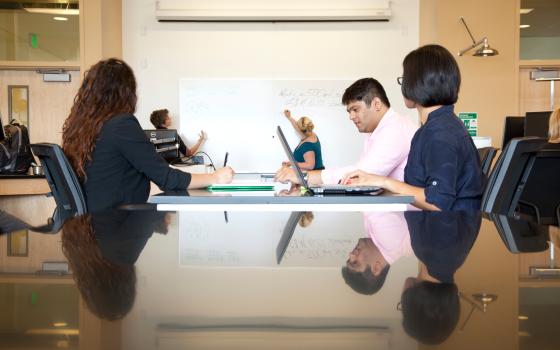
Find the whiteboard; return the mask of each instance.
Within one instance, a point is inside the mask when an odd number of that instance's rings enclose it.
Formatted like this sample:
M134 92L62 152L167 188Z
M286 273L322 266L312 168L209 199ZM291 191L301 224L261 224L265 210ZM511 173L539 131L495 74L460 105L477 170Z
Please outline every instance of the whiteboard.
M184 267L204 266L209 267L332 267L339 268L345 264L348 254L355 246L359 238L366 236L362 214L357 212L336 213L326 212L315 212L313 221L307 228L297 225L287 247L281 264L277 263L276 251L291 212L250 213L246 212L229 212L227 222L223 212L179 212L180 235L179 240L179 266Z
M287 160L276 134L276 127L280 124L293 150L299 141L299 137L283 114L283 110L289 109L296 120L302 116L309 116L314 123L316 132L321 142L323 161L326 167L347 165L357 161L363 146L364 134L359 134L341 102L341 97L345 90L354 81L346 80L235 80L181 79L179 91L180 105L180 133L189 145L197 141L199 130L205 130L209 137L201 150L207 153L217 165L222 166L225 154L229 152L228 163L237 171L250 171L273 172L280 167L282 161Z

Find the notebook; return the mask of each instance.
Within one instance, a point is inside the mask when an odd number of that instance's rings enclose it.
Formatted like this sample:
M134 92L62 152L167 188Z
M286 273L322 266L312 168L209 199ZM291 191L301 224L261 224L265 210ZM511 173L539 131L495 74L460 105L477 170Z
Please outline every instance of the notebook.
M365 194L372 195L377 195L383 192L382 188L375 186L338 185L324 185L312 186L310 187L304 177L302 172L294 158L292 151L282 131L280 125L277 128L277 133L284 150L299 181L311 194L318 195L361 195Z

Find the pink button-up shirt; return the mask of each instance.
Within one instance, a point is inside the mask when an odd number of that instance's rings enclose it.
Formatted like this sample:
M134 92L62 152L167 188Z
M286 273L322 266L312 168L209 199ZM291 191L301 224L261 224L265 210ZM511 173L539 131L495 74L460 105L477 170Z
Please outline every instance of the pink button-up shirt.
M353 165L344 167L326 169L321 172L322 182L326 184L337 184L346 173L359 169L369 173L390 177L400 181L404 181L404 171L406 164L412 138L418 128L409 118L399 115L391 107L383 117L376 128L365 141L363 149L358 162Z
M370 212L368 213L363 213L364 217L364 225L366 231L387 262L391 264L397 261L400 257L409 256L413 254L408 226L403 212Z

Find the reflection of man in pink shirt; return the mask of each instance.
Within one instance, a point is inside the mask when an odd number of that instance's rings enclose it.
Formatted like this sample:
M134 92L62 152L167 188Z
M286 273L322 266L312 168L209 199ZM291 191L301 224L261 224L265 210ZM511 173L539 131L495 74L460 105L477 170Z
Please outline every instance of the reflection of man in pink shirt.
M412 138L417 128L411 120L398 114L391 108L383 86L376 80L372 78L365 78L357 81L347 88L342 98L342 102L346 105L350 120L355 124L359 132L369 134L358 162L350 166L338 168L328 168L324 170L316 170L307 172L309 185L328 184L337 184L345 174L351 171L360 169L370 173L380 174L391 177L400 181L404 181L404 172ZM289 181L293 183L298 182L293 169L284 166L276 173L276 180L284 182Z
M342 274L347 284L355 291L362 294L374 294L383 286L391 264L397 261L400 257L412 255L412 248L407 223L402 212L400 213L372 212L370 213L364 213L364 227L370 238L361 238L354 249L350 253L345 267L342 268Z

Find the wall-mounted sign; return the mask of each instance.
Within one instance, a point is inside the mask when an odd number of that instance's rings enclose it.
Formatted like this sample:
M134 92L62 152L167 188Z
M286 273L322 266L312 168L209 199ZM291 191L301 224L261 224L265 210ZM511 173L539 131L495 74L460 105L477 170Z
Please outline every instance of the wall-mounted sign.
M460 112L458 116L463 122L468 131L469 135L472 136L478 136L478 128L477 113L475 112Z

